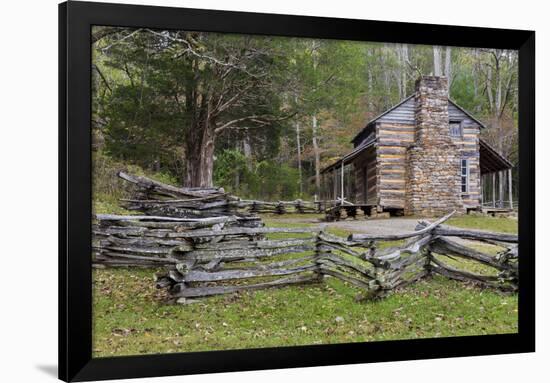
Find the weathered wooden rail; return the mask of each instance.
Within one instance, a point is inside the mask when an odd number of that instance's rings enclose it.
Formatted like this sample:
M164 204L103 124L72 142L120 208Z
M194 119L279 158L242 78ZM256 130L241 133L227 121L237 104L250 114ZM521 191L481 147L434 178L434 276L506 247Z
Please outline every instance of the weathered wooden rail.
M190 218L219 217L225 215L231 215L245 217L253 217L257 214L262 213L284 214L289 213L323 213L331 201L319 201L315 202L298 199L293 201L278 201L274 202L254 200L244 200L225 192L223 188L182 188L166 184L141 176L130 175L121 171L117 173L120 178L133 185L134 191L132 198L121 200L122 206L128 210L141 212L148 215ZM261 219L256 216L257 226L261 226Z
M292 201L279 201L275 202L252 200L241 200L239 203L239 207L248 211L251 213L270 213L274 214L297 213L301 214L312 213L320 213L324 212L322 202L304 201L300 199Z
M147 215L186 218L200 218L228 216L251 217L247 222L250 226L255 222L256 226L262 226L261 219L241 209L239 199L225 192L223 188L184 188L166 184L144 177L127 174L121 171L117 173L119 177L133 185L133 198L120 200L122 205L126 210L137 211Z
M176 251L191 248L200 242L213 243L219 242L219 238L210 236L215 233L223 230L224 236L229 239L238 238L248 240L262 237L262 228L258 227L256 219L252 217L244 217L228 216L201 218L184 218L157 216L123 215L95 215L95 221L92 227L93 240L92 245L94 266L134 266L151 267L173 265L178 260L171 255Z
M325 276L341 279L363 291L363 298L382 297L394 290L433 274L438 274L449 278L507 291L516 291L518 287L517 236L515 235L452 228L442 225L452 214L434 222L420 222L416 231L404 234L388 235L355 234L345 238L329 234L322 228L284 228L244 227L236 225L239 217L228 217L197 219L185 219L145 216L98 216L94 231L94 264L104 266L164 266L166 271L157 275L157 288L166 288L174 299L184 301L188 299L235 292L306 283L320 283ZM385 249L381 244L388 241L405 241ZM475 243L492 248L494 255L483 251Z

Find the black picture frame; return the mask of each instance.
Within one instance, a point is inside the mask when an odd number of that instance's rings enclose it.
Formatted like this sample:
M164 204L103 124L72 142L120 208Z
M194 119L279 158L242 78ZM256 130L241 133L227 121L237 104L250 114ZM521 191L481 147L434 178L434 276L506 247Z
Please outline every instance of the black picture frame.
M535 31L529 31L312 17L146 6L69 1L59 4L59 378L66 381L79 381L282 368L498 354L533 352L535 348L535 198ZM518 334L511 334L323 345L203 352L105 358L92 358L92 335L91 192L91 30L92 25L141 27L337 39L512 49L519 50L519 128L520 150L519 271L521 283L519 293Z

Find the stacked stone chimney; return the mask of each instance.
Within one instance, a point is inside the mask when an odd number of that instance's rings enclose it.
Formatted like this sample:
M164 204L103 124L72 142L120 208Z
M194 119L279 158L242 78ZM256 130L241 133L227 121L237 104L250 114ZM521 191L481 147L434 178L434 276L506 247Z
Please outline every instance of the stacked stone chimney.
M405 215L438 216L446 214L453 210L460 212L464 211L461 195L460 161L461 157L459 149L450 136L448 111L448 86L446 77L424 76L417 80L415 87L415 143L407 149L405 209Z

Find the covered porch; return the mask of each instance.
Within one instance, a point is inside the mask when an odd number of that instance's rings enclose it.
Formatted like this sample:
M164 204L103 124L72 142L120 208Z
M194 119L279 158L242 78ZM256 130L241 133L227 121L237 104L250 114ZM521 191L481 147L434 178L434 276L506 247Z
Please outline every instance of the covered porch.
M480 161L481 183L481 200L482 210L489 214L512 211L515 208L513 196L513 173L512 175L513 164L484 141L480 139Z
M325 201L330 202L327 206L327 218L331 209L335 219L339 218L343 209L349 217L355 217L360 209L366 215L371 213L371 208L376 206L376 153L374 144L374 140L369 140L364 143L323 169L321 172L321 198Z

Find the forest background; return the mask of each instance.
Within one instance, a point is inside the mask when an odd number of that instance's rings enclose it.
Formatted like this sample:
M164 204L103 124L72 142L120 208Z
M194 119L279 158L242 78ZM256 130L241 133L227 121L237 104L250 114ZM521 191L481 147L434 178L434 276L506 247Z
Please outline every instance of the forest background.
M92 43L92 121L94 160L94 200L105 200L117 195L117 185L112 176L120 167L164 181L188 187L220 186L241 197L269 200L301 198L311 200L319 193L321 169L351 150L350 140L364 127L367 121L394 105L413 92L415 80L421 75L445 75L449 80L450 97L489 127L481 133L483 137L514 164L514 184L518 186L517 93L517 51L412 45L178 31L165 31L111 27L94 27Z

